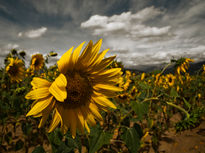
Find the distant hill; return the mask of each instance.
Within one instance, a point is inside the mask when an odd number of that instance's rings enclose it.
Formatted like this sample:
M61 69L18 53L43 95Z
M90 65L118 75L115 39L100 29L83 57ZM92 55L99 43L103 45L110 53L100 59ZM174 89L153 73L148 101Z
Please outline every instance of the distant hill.
M128 70L132 72L136 72L134 73L139 74L144 72L149 73L147 72L152 72L156 70L162 70L166 64L158 64L154 65L142 65L135 67L137 68L132 67L130 68L126 68L123 70ZM189 74L193 74L195 73L202 68L202 67L205 63L205 61L200 61L198 62L190 63L190 66L187 72L191 73ZM172 66L173 67L168 67L165 71L164 73L166 74L170 73L174 73L175 71L174 72L174 67Z

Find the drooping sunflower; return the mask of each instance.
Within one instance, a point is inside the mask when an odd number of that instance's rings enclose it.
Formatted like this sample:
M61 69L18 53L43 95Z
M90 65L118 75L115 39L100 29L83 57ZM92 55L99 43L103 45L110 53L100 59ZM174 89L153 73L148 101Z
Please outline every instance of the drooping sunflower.
M44 65L44 59L42 54L34 54L36 55L32 55L31 64L30 66L32 70L38 70L42 69L42 68Z
M12 82L16 82L14 81L18 82L22 81L22 80L24 76L24 64L22 60L17 58L16 59L12 58L8 58L9 63L6 67L6 71Z
M186 73L187 69L188 71L189 66L189 62L193 62L195 61L189 58L182 58L182 59L181 63L177 66L176 73L179 75L181 75L181 72Z
M32 82L33 90L29 92L26 96L27 99L31 99L36 100L33 105L33 106L26 116L42 117L39 127L43 125L47 119L50 112L54 110L53 120L49 128L49 132L53 131L60 123L61 129L63 133L66 133L68 129L70 129L73 139L76 135L76 129L80 130L83 134L84 128L89 132L90 130L88 125L96 125L96 120L100 121L104 120L99 112L99 109L106 110L110 107L115 109L116 107L108 98L116 95L116 92L121 91L121 88L115 86L119 81L122 74L121 68L116 68L108 69L107 67L111 64L115 57L115 56L103 59L105 55L109 49L104 50L100 54L99 52L102 42L101 38L94 46L91 40L80 55L80 52L84 43L80 44L73 52L73 47L66 52L60 59L57 63L60 74L53 83L46 80L39 78L34 78Z

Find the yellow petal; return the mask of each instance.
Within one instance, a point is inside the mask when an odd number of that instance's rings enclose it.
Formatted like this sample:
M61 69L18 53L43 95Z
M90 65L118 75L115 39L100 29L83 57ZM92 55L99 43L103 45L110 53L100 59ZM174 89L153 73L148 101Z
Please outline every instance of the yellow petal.
M82 43L76 48L72 54L72 59L71 57L73 65L75 65L77 63L80 52L85 42Z
M90 129L86 121L85 122L85 127L88 133L90 133Z
M86 119L88 123L92 126L96 125L96 122L92 114L89 113Z
M88 65L92 65L92 63L94 63L98 56L97 56L102 44L102 39L100 39L93 47L91 55L92 55L89 60L89 61L85 62L87 63L88 62Z
M52 96L45 98L35 104L27 114L26 116L29 116L36 115L41 112L48 107L51 102L52 102L53 96Z
M106 78L112 77L117 75L121 75L122 73L121 68L114 68L106 70L105 70L95 73L93 73L89 76L95 78L99 78L106 77L104 78L108 77Z
M117 95L117 93L113 91L108 90L98 89L96 91L96 89L92 92L96 95L99 95L100 92L100 95L103 95L109 98L116 97Z
M77 113L76 111L77 115L77 116L79 120L82 127L84 127L84 121L85 123L84 117L80 109L76 109Z
M101 62L91 69L88 69L88 72L93 73L91 72L95 72L95 73L105 69L106 68L112 63L116 56L113 56L102 60Z
M100 39L94 44L93 48L93 52L98 52L100 50L102 43L102 39Z
M66 77L61 73L55 80L52 84L49 89L49 91L58 101L63 102L64 102L64 101L67 97L67 90L66 92L67 81Z
M110 49L107 49L103 51L99 54L97 56L90 65L95 65L100 63L104 57L105 55L109 50Z
M44 116L42 114L42 112L39 113L35 115L32 115L32 117L36 118Z
M104 84L96 84L96 86L95 84L93 88L96 90L100 89L112 91L117 92L122 91L122 88L117 87L112 85Z
M59 124L61 120L61 117L57 109L56 108L55 112L51 125L50 125L48 133L52 132Z
M76 64L75 65L75 69L78 70L85 70L85 68L87 68L88 64L87 66L88 63L85 64L85 60L88 58L89 60L91 56L91 52L92 50L93 44L92 40L90 40L86 47L85 47L83 51L79 57Z
M61 128L61 131L63 134L67 134L65 133L69 130L68 129L67 125L63 125Z
M75 138L76 134L77 122L78 119L75 113L76 110L74 109L75 110L71 109L63 108L63 105L57 105L58 110L60 115L61 115L63 123L62 121L61 125L62 123L61 128L64 133L67 132L68 127L70 127L71 133L73 138Z
M101 115L98 110L97 106L95 104L91 103L89 104L89 108L92 114L100 121L104 120L103 119Z
M34 77L31 83L31 85L32 85L34 89L46 87L50 87L51 83L48 81L44 79L36 77Z
M116 106L109 100L105 97L95 96L93 96L92 99L97 103L101 105L106 107L110 107L114 109L116 109Z
M91 77L93 81L93 85L100 83L105 84L110 84L114 85L118 83L119 81L119 83L122 82L121 75L121 73L119 73L113 76L112 75L108 76L104 75L105 76L96 75L95 78L93 74L93 77Z
M71 130L72 138L74 139L76 135L77 119L75 112L72 110L69 111L70 115L70 117L69 115L70 119Z
M83 64L89 66L93 61L93 59L94 61L100 49L102 43L102 39L100 39L92 48L92 50L87 50L88 53L86 57L82 60Z
M32 100L45 98L46 97L50 95L49 90L49 88L47 87L43 87L45 88L41 88L35 89L29 92L25 97L27 99L32 99Z
M44 127L43 126L48 118L49 114L50 113L45 113L47 114L42 115L42 117L38 126L38 128Z
M185 74L186 71L182 63L181 68L181 69Z
M54 100L43 110L41 110L43 111L38 114L33 116L34 117L38 117L42 116L41 120L39 124L38 128L40 128L44 125L46 121L49 116L49 115L53 109L55 105L55 100Z
M93 45L93 43L91 39L83 51L79 58L79 60L87 58L85 57L88 56L90 50L91 52Z
M177 72L180 76L180 67L181 66L177 67Z
M70 126L70 122L69 118L68 118L70 114L69 113L69 109L63 108L65 107L61 104L63 103L57 103L56 106L58 112L60 117L61 123L61 129L62 133L64 133L65 134Z
M71 48L64 54L62 56L58 62L57 61L59 71L64 74L66 73L69 67L69 63L71 62L71 59L70 59L73 48L74 47Z

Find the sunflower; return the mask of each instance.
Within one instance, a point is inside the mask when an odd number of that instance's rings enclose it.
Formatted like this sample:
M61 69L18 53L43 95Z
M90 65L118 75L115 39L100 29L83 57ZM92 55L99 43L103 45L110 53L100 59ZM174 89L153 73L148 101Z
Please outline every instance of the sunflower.
M157 75L156 73L155 80L155 85L159 85L158 86L162 83L161 74L162 73L158 73Z
M8 58L9 63L6 68L6 71L12 82L14 81L18 82L22 81L22 80L24 76L24 64L22 60L17 58L16 59L12 58Z
M143 72L141 75L141 80L144 80L146 74Z
M205 65L203 65L203 72L201 73L205 74Z
M42 68L44 65L44 59L42 55L43 54L34 54L36 55L32 55L31 64L31 66L30 66L32 70L38 70L42 69Z
M165 79L169 86L173 86L176 78L175 76L171 74L167 74Z
M94 46L91 40L80 55L80 52L83 46L84 42L81 44L73 51L73 47L66 52L60 59L57 63L60 74L56 79L52 82L39 78L34 78L32 82L33 90L29 92L26 96L27 99L31 99L36 100L33 105L33 106L26 116L42 117L39 127L43 125L47 119L51 111L54 110L53 118L48 132L53 131L60 123L61 129L64 134L70 129L73 138L75 138L77 129L84 133L84 128L90 133L89 125L95 125L96 121L102 121L103 119L99 111L101 109L107 111L108 107L116 109L116 107L108 98L116 96L116 92L123 90L115 85L120 82L119 81L122 75L121 68L106 69L111 64L115 57L115 56L103 59L105 55L109 49L104 50L100 54L99 52L102 42L101 38Z
M189 58L183 58L181 63L177 66L176 73L179 75L181 75L181 72L186 73L186 70L188 70L189 64L189 62L193 62L195 61Z

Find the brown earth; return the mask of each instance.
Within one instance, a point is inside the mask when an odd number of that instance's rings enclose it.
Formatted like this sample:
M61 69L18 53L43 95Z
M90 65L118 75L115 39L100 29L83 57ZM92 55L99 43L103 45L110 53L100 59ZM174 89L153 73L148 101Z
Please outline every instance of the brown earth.
M188 130L181 132L176 133L173 124L181 120L181 116L179 114L175 114L171 119L172 124L173 122L172 128L171 128L164 133L161 137L160 141L159 142L159 147L158 149L159 153L205 153L205 120L203 117L203 120L199 126L193 129ZM151 141L151 136L148 135L147 139L146 137L147 144L149 144L147 148L143 153L155 153L154 149L151 146L150 139Z
M205 153L205 121L203 121L198 127L191 130L187 130L183 132L179 133L175 133L175 131L171 130L166 132L162 137L162 140L160 141L159 152L162 153Z

